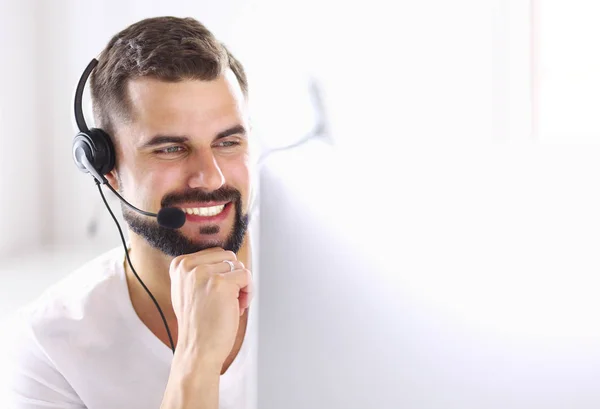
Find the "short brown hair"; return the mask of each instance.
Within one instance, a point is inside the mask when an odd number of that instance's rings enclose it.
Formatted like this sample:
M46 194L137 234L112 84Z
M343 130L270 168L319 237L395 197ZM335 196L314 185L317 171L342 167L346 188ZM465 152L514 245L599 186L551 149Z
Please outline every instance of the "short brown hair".
M109 42L98 58L98 63L90 78L90 86L96 124L111 135L114 134L116 118L127 119L131 112L126 92L128 80L143 77L151 77L165 81L175 82L188 79L195 79L207 81L216 79L226 68L231 68L240 84L243 93L247 96L248 88L247 79L241 63L234 57L223 43L219 42L205 26L193 18L181 18L166 16L145 19L131 25L115 35Z

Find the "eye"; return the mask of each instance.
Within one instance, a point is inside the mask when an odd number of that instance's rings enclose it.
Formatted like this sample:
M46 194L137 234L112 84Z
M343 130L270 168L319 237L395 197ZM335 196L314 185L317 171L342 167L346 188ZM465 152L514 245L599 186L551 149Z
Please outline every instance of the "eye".
M239 143L241 142L234 140L228 140L226 141L221 141L216 145L219 147L225 147L223 148L233 147L241 144Z
M181 152L185 149L181 146L176 145L174 146L170 146L160 149L154 151L155 153L160 154L172 154Z

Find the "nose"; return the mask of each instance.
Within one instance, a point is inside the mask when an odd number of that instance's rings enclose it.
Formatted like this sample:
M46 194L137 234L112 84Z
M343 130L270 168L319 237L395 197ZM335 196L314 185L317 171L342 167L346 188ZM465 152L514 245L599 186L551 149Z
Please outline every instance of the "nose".
M192 170L192 174L188 183L190 187L209 191L213 191L222 187L225 183L225 179L220 167L215 157L210 150L199 153L190 158Z

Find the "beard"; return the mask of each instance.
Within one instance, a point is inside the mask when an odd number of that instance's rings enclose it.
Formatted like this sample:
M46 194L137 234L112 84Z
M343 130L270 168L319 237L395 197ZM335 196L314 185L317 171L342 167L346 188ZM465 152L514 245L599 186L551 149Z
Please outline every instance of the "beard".
M197 190L189 190L182 193L167 194L161 201L161 207L174 207L177 203L219 201L230 201L234 206L234 224L231 232L225 240L193 240L183 235L179 230L167 228L159 225L155 219L141 216L121 203L123 217L132 231L143 238L153 247L167 255L175 257L185 254L195 253L213 247L219 247L237 253L241 247L249 224L249 215L243 213L241 195L239 191L232 188L224 187L212 192L208 192ZM220 233L220 227L215 225L199 227L198 233L206 235Z

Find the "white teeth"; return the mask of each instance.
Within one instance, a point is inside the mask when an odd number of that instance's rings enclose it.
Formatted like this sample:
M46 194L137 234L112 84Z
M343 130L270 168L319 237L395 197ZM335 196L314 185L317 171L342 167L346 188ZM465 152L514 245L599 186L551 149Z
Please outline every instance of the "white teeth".
M226 205L220 205L218 206L207 207L189 208L182 208L182 210L188 214L192 214L206 217L209 216L214 216L222 212L225 206Z

